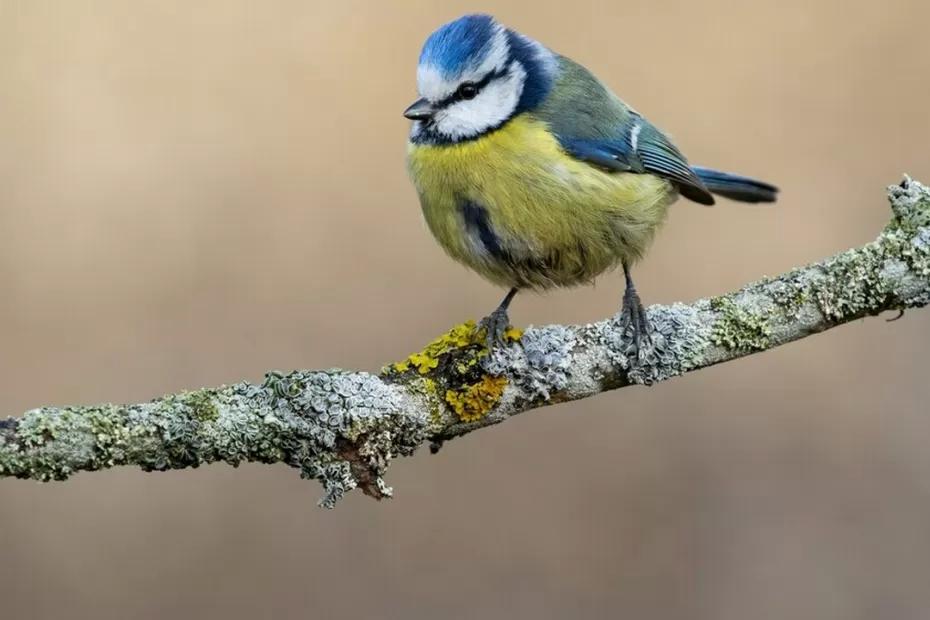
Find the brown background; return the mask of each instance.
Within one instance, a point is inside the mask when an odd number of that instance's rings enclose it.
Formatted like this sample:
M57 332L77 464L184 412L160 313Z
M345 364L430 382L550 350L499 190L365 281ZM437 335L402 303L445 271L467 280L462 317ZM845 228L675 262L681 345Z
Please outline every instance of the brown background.
M481 2L0 0L0 410L12 414L43 404L143 401L166 392L260 377L266 369L332 367L374 369L411 351L452 324L490 311L502 293L445 258L426 232L402 164L407 123L399 114L414 95L414 66L422 39L437 25L469 10L484 9L590 67L675 138L693 161L759 175L782 186L784 200L775 208L678 206L636 280L647 302L667 302L714 294L869 240L887 220L883 188L906 172L930 182L930 56L927 2L769 1ZM62 485L0 480L0 615L5 618L423 618L918 619L930 614L930 388L926 367L930 312L915 311L891 326L876 318L650 389L632 389L546 409L395 464L390 473L398 498L382 505L354 495L330 513L314 507L321 489L281 466L213 467L154 475L128 469L80 476ZM622 285L616 273L591 288L518 298L512 316L518 324L595 320L616 310Z

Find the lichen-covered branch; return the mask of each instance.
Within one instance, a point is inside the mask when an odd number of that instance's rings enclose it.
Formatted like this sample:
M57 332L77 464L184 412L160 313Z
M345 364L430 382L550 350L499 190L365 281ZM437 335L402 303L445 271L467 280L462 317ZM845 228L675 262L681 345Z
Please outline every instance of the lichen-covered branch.
M507 345L489 352L472 322L460 325L405 360L387 366L378 374L337 370L269 373L262 384L242 383L167 396L144 404L39 408L0 422L0 475L44 481L66 479L73 473L131 464L148 471L195 467L204 463L225 462L235 466L244 461L287 464L322 482L326 493L320 503L328 508L353 487L379 499L392 493L382 479L392 457L409 455L425 443L436 448L444 441L546 404L578 399L631 384L651 384L691 371L775 347L865 316L930 304L930 189L908 178L889 189L892 219L874 242L774 278L768 278L727 295L648 309L653 340L634 360L617 318L578 327L557 325L507 332Z

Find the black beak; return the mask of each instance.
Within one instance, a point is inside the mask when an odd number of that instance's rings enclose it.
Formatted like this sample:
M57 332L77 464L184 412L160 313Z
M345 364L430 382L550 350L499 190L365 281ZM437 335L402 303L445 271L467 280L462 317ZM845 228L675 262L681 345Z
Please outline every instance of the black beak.
M431 119L436 112L436 108L428 100L420 98L416 101L405 110L403 114L407 118L411 120L424 121Z

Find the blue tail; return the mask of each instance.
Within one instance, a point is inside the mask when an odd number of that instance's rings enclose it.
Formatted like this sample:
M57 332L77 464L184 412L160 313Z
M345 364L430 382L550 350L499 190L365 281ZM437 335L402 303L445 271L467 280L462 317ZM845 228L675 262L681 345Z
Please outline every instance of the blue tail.
M750 178L692 165L692 169L710 192L737 201L750 203L773 202L777 199L778 188L770 184Z

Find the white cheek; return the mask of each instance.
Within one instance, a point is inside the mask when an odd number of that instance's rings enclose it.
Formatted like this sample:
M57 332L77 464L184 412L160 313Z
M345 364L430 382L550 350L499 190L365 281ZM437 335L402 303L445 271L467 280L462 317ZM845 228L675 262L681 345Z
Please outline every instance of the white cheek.
M436 130L454 140L473 137L499 125L511 116L516 108L523 90L525 72L520 66L515 64L506 78L495 80L486 86L474 99L461 101L450 106L438 114L435 119Z

